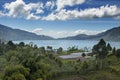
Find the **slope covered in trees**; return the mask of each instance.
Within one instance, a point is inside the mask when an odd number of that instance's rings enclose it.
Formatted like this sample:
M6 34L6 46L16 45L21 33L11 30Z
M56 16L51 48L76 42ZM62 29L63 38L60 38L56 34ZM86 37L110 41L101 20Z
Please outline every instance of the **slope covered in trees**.
M37 45L29 44L24 44L24 42L20 42L19 44L15 44L11 41L10 41L6 43L0 41L0 80L62 80L69 80L71 77L71 79L82 80L120 80L120 56L120 49L116 49L111 47L110 44L106 44L106 42L102 39L101 39L98 44L95 45L92 50L93 52L89 55L90 59L86 60L81 60L81 58L75 59L69 59L65 60L58 57L60 56L58 55L69 54L72 52L82 51L83 53L83 50L79 50L79 49L74 47L70 48L66 51L62 51L64 50L60 47L61 48L57 49L57 54L55 54L55 53L51 46L48 46L46 50L44 47L37 47ZM83 56L84 59L87 55Z

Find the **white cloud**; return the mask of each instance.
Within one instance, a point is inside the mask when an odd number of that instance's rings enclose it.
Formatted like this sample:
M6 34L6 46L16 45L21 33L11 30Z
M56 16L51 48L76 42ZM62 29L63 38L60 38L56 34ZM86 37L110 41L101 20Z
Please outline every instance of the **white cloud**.
M101 31L97 30L99 31L91 30L87 30L81 29L72 31L68 31L64 30L65 31L60 31L46 30L48 31L41 29L43 28L37 28L31 31L31 32L35 33L39 35L45 35L50 36L56 38L66 37L70 36L74 36L80 34L93 35L95 35L102 32L105 32L107 30L99 30Z
M98 7L100 8L89 8L82 10L75 9L73 10L65 9L65 6L72 6L84 3L86 1L84 0L61 0L51 1L47 1L46 5L41 2L33 3L26 3L22 0L17 0L9 3L5 3L3 6L4 9L0 11L0 17L4 17L4 16L16 18L23 18L29 20L39 20L37 19L44 20L63 20L80 19L87 19L102 18L106 17L111 18L120 19L120 7L116 6L117 5L113 5L107 6L109 5ZM48 13L48 15L46 16L44 16L44 13L46 9L52 13ZM54 9L57 8L56 10Z
M41 33L43 29L41 28L37 28L31 31L32 32L38 34L40 34Z
M52 10L55 6L56 5L54 1L47 1L47 3L45 5L46 8Z
M56 37L60 37L58 38L63 37L74 36L80 34L93 35L95 35L102 32L105 32L106 30L95 31L93 30L88 30L78 29L80 30L70 31L58 31L57 34L58 36Z
M5 15L1 10L0 12L0 17L6 16Z
M81 4L85 2L85 0L57 0L56 4L57 6L57 11L61 10L62 9L66 6L73 6L79 4Z
M88 30L80 29L73 32L76 34L82 34L91 35L95 35L102 32L105 32L106 30L97 31L95 30Z
M28 19L34 19L35 20L40 19L40 16L35 15L38 14L40 14L44 12L42 9L43 9L43 4L41 3L31 3L27 4L22 0L16 0L16 1L9 3L5 3L4 5L4 9L8 12L5 13L6 15L7 16L16 18L17 17ZM31 12L33 11L37 12L35 13Z
M106 5L107 6L102 6L99 8L90 8L83 10L78 11L80 10L69 10L63 9L59 11L56 13L52 13L47 16L42 18L44 20L62 20L77 19L88 19L99 18L110 17L114 17L112 18L117 17L119 18L120 14L120 8L115 5L110 6Z
M47 16L42 18L42 20L53 20L51 21L56 20L66 20L71 18L73 17L69 14L68 13L66 10L67 9L63 9L61 10L57 13L52 13Z
M66 37L70 36L74 36L74 34L75 36L74 31L60 31L56 32L57 34L56 33L57 38Z

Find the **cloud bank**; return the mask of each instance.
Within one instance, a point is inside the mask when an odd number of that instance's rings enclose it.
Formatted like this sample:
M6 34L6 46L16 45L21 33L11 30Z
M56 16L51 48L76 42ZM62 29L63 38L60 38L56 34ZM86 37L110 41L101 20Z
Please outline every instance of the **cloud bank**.
M40 19L40 16L37 16L37 14L40 14L45 12L41 9L43 9L43 4L41 3L31 3L27 4L22 0L17 0L15 1L10 3L6 3L3 5L4 9L5 10L4 15L7 16L15 18L16 18L20 17L19 18L32 19L33 20ZM0 16L2 16L1 14Z
M86 1L84 0L57 0L56 4L57 6L57 11L61 10L62 9L66 6L72 6L84 3Z
M120 8L119 8L115 5L111 6L105 5L107 6L102 6L99 8L89 8L84 10L80 10L80 11L76 9L77 10L69 10L63 9L56 13L52 13L47 16L42 18L44 20L63 20L78 19L89 19L100 18L109 17L118 18L119 20L120 12Z
M95 8L86 8L82 10L83 9L74 9L72 10L66 9L66 6L72 6L84 4L87 1L85 0L62 0L48 1L45 3L41 2L33 3L26 3L22 0L17 0L9 3L5 3L3 6L4 10L0 10L0 17L5 17L5 16L9 17L18 18L23 18L29 20L47 20L51 21L56 20L64 20L81 19L86 19L103 18L111 18L120 19L120 7L119 7L115 5L108 5ZM46 15L44 15L44 12L48 12L48 14Z

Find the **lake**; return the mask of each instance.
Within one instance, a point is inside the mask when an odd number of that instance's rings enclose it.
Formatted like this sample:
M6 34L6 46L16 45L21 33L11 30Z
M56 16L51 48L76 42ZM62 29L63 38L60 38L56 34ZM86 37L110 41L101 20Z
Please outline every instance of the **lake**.
M25 42L23 43L29 44L31 41L34 45L35 44L39 47L45 46L43 47L51 46L55 49L59 48L60 47L61 47L65 50L67 50L68 47L76 46L80 49L84 49L86 46L90 51L91 49L94 45L98 43L98 41L92 40L23 40L19 41L14 41L14 43ZM120 48L120 42L109 42L112 47Z

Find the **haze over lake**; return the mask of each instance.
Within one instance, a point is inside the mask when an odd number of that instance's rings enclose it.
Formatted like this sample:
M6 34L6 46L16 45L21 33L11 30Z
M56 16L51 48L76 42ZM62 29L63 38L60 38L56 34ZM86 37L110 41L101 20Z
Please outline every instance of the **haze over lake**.
M16 43L23 42L27 44L29 44L31 41L34 45L35 44L39 47L45 46L43 47L51 46L56 49L60 47L61 47L65 50L67 50L68 47L77 46L80 50L81 48L84 49L86 47L90 50L94 45L98 43L98 41L92 40L23 40L19 41L13 41ZM107 44L109 42L112 47L120 48L120 42L117 42L107 41Z

